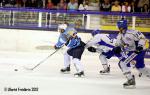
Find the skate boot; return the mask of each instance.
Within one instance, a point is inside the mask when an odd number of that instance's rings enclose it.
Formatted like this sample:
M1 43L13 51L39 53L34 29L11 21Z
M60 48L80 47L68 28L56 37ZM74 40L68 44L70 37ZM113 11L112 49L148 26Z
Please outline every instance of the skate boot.
M69 73L70 73L70 65L69 67L63 68L59 71L66 74Z
M106 74L110 73L110 65L105 69L100 71L100 74Z
M84 75L84 71L80 71L82 72L75 73L74 76L77 77L83 77Z
M140 74L137 76L142 77L142 73L138 73Z
M129 80L126 80L128 81L124 83L123 86L125 88L135 88L135 84L136 85L134 74L133 77L133 78Z

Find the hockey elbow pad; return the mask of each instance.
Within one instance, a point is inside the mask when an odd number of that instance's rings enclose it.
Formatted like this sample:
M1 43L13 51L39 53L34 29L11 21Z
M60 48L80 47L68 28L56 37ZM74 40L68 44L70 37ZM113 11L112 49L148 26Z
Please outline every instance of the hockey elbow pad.
M96 48L92 47L88 47L88 49L87 47L88 51L92 52L96 52Z

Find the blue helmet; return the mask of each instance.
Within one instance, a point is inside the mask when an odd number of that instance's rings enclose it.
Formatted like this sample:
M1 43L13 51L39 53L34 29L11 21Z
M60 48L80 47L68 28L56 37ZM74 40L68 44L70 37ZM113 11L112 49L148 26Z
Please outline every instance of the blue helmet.
M117 27L120 28L127 29L128 25L127 27L127 20L119 20L117 23Z
M91 32L92 36L96 36L95 35L100 33L101 31L97 29L98 30L95 30Z

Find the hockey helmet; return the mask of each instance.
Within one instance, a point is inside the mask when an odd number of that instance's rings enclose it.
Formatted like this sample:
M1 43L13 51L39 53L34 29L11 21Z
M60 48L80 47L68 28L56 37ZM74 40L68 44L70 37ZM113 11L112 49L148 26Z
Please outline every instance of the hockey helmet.
M73 35L77 34L77 31L73 28L71 28L68 32L68 34L71 36L75 36Z
M127 29L128 25L127 27L127 20L119 20L117 23L117 27L120 28Z
M96 36L95 35L100 33L101 31L97 29L98 30L95 30L91 32L92 36Z
M58 29L62 29L66 30L67 26L67 24L60 24L59 26L58 24Z

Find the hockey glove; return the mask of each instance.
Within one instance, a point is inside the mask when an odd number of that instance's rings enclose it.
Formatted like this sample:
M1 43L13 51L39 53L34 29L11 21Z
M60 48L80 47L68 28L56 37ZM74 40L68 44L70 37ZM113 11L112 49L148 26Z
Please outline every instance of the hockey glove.
M87 47L88 51L92 52L96 52L96 48L92 47L88 47L88 49Z
M55 50L60 49L62 47L57 47L56 45L54 46Z
M115 54L120 54L121 52L121 47L119 45L118 47L114 47L113 50Z
M142 46L138 46L137 48L136 46L136 50L135 53L138 54L143 50L143 47Z

